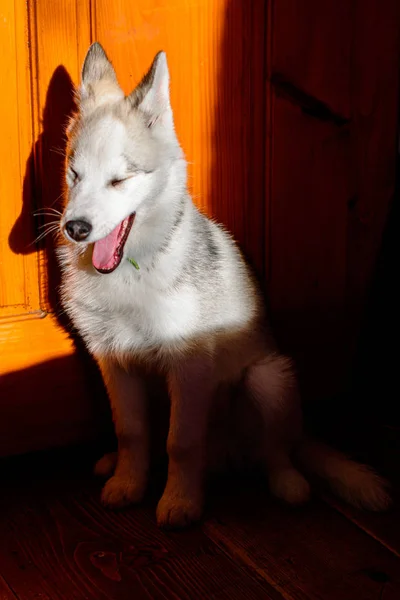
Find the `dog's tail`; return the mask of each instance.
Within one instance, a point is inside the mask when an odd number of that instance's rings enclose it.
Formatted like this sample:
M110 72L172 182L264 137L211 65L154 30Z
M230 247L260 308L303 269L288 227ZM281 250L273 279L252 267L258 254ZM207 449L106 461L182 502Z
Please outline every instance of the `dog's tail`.
M296 460L307 475L315 475L326 481L333 492L351 505L374 511L382 511L388 508L391 502L388 482L379 476L372 468L349 459L341 453L321 443L307 438L300 443L295 452Z

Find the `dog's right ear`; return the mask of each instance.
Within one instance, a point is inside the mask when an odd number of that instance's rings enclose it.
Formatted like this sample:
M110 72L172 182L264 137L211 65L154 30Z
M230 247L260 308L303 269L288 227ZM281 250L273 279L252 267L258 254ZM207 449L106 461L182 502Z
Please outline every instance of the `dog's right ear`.
M159 123L173 131L173 116L170 102L169 81L169 71L165 52L162 51L157 53L149 70L142 79L142 80L128 98L132 107L139 109L143 113L148 128L152 127Z
M100 105L109 102L114 102L124 97L124 95L118 83L115 71L102 46L97 41L90 46L83 65L81 86L79 90L78 99L81 110L85 111L91 110Z

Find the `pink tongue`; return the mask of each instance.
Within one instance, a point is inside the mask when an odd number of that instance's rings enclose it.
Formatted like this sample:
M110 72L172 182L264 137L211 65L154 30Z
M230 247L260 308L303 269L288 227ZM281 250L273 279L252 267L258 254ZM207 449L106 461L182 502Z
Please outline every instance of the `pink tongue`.
M112 269L118 258L116 254L120 240L119 234L124 222L123 221L109 234L104 238L96 242L95 241L92 258L92 262L95 268L99 270L105 270Z

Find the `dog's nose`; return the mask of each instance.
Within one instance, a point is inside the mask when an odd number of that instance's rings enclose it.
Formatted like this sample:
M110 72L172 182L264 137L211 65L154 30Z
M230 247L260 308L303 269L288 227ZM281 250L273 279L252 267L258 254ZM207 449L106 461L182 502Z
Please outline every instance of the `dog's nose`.
M66 223L65 228L70 238L76 241L84 241L89 235L92 229L91 224L84 220L71 220Z

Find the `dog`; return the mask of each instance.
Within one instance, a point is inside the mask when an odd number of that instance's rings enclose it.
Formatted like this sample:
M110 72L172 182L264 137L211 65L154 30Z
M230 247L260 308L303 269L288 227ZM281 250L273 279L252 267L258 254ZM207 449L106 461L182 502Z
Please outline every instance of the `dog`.
M272 334L259 288L235 241L227 231L196 208L187 190L187 164L175 131L169 92L169 73L165 52L158 53L146 75L128 97L119 86L114 68L100 44L95 42L88 50L77 95L78 110L68 125L66 160L66 204L59 224L63 239L57 252L62 273L61 303L100 368L111 403L119 451L100 460L95 471L109 477L102 491L102 502L109 507L120 507L141 501L147 486L149 466L149 433L144 376L153 372L166 377L170 400L167 483L157 508L157 523L163 527L182 527L202 518L205 480L209 470L240 459L262 461L272 494L292 505L305 502L310 495L309 474L326 480L334 492L352 504L373 510L384 510L391 502L385 481L372 470L323 445L304 436L298 387L291 360L280 354Z

